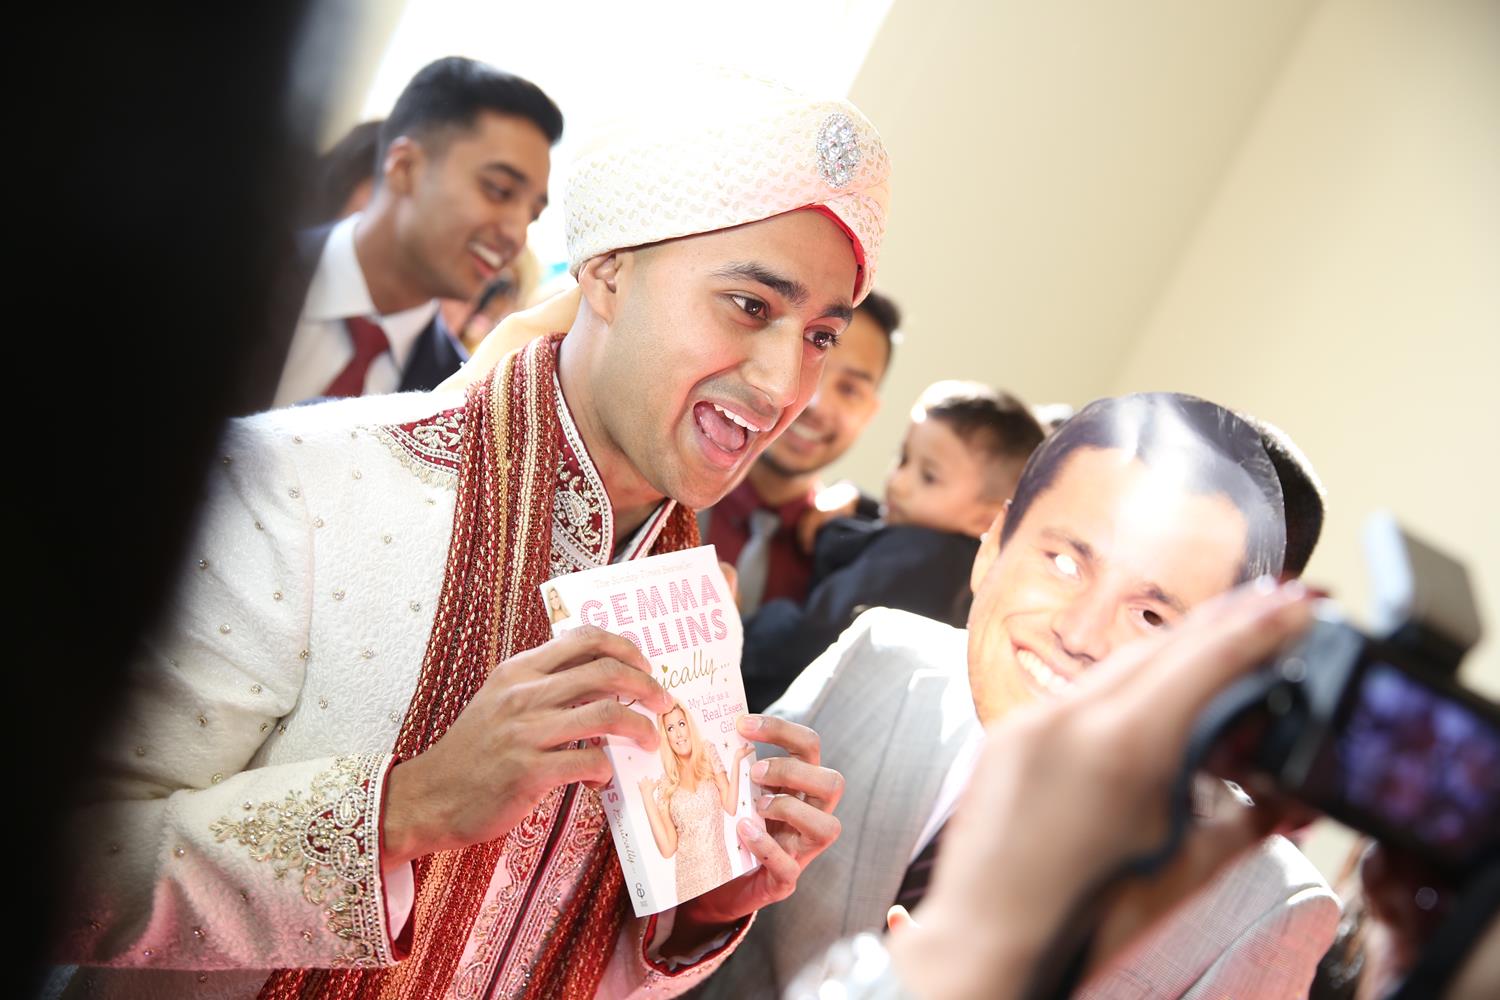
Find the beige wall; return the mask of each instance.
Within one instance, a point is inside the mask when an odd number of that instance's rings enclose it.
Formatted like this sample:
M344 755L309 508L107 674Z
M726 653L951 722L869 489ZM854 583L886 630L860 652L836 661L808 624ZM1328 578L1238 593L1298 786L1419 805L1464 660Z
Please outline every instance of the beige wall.
M895 166L895 207L880 284L907 308L906 339L887 389L885 410L856 450L833 471L877 490L910 402L931 379L956 376L984 378L1034 401L1084 402L1099 395L1151 388L1192 391L1282 423L1310 455L1330 489L1330 519L1309 573L1362 611L1367 595L1357 532L1370 509L1389 506L1417 532L1468 558L1491 633L1500 626L1500 416L1489 384L1500 375L1500 5L1489 0L1332 0L1255 4L1059 0L1058 4L895 4L851 95L888 137ZM1490 641L1467 664L1475 684L1500 695L1500 642Z
M887 411L835 473L877 488L908 403L931 378L959 375L987 379L1038 403L1157 388L1192 391L1282 424L1308 453L1329 488L1329 518L1308 574L1362 613L1368 597L1358 533L1366 513L1385 506L1419 534L1467 559L1490 634L1465 664L1468 682L1500 698L1500 430L1500 3L1487 0L1325 0L1307 4L1105 4L1062 0L1053 5L896 5L852 95L888 136L897 173L890 251L879 284L908 306L907 341L887 390ZM1303 847L1330 879L1339 874L1353 838L1342 828L1323 822ZM942 145L945 134L973 153L967 159Z
M323 99L326 108L321 134L323 148L331 147L353 126L364 120L363 107L387 47L407 6L407 0L324 0L321 12L316 12L312 26L312 50L307 57L314 60L326 57L325 53L337 53L340 64L332 92Z
M850 93L882 132L893 160L893 212L877 284L903 305L907 337L888 381L884 411L838 472L876 487L904 427L907 410L924 386L940 378L963 376L989 380L1034 401L1085 401L1104 393L1235 153L1307 16L1312 0L1158 0L1125 4L1109 0L896 0Z
M1418 533L1468 559L1492 636L1467 663L1473 683L1500 697L1500 507L1500 414L1495 398L1500 369L1500 4L1481 0L1329 0L1317 10L1181 261L1108 390L1184 389L1262 414L1284 426L1304 448L1324 478L1331 499L1327 529L1308 573L1362 610L1366 603L1365 571L1357 535L1370 510L1387 506Z

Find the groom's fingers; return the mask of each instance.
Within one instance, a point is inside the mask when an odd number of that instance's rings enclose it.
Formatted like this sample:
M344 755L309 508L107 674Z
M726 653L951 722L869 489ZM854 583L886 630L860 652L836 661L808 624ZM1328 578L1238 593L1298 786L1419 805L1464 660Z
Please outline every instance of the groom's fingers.
M757 761L751 768L751 779L763 787L790 793L805 800L811 806L831 813L840 799L844 788L844 777L835 769L812 765L790 757L775 757Z
M737 722L739 734L756 742L773 744L786 750L790 757L815 765L821 764L820 738L811 728L772 716L751 714L743 716Z
M774 838L752 820L741 819L736 827L741 842L757 859L768 876L771 902L777 901L791 895L801 871L801 866Z
M756 804L757 812L765 819L783 822L794 831L799 841L807 849L795 851L795 856L804 863L823 850L837 839L841 831L841 824L837 817L791 795L768 795L760 796Z

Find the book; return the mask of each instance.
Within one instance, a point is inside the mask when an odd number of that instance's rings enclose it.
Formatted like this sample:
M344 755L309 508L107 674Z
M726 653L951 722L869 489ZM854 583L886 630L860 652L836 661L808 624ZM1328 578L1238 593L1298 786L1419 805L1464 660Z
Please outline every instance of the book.
M712 545L572 573L549 581L540 587L554 636L582 624L593 625L625 637L641 650L658 680L675 701L672 709L660 716L637 704L630 707L651 720L662 740L658 749L647 751L632 739L605 736L602 748L613 768L613 779L600 794L636 916L661 912L755 869L759 862L740 844L735 828L741 818L765 827L750 805L759 794L748 773L755 759L753 745L738 735L736 721L747 712L740 666L744 629Z

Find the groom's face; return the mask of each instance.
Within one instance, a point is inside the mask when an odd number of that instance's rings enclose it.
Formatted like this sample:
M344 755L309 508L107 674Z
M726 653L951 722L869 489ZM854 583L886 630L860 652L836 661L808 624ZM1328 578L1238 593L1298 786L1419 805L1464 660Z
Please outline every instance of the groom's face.
M1189 608L1237 583L1246 553L1246 519L1225 494L1188 494L1171 476L1159 474L1123 450L1081 447L1064 457L1051 484L1033 499L1002 549L998 543L1005 515L998 517L983 542L974 567L975 598L969 620L969 676L979 718L988 725L1022 702L1063 693L1082 672L1123 644L1173 625Z
M841 338L853 313L850 295L855 286L856 263L848 236L822 213L796 210L761 222L609 255L604 271L612 291L604 295L602 279L589 279L610 325L596 362L595 409L602 434L624 454L617 477L634 474L644 481L643 491L672 497L694 509L713 505L736 484L760 454L800 414L817 387L828 353Z

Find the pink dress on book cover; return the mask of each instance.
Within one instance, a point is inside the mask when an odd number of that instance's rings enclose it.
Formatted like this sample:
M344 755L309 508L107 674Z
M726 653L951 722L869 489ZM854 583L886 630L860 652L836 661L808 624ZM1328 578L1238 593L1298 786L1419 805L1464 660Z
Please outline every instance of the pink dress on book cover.
M676 871L677 896L681 900L691 899L733 878L724 842L723 824L725 815L717 785L711 780L700 780L691 792L681 785L673 793L667 804L671 821L677 830Z

